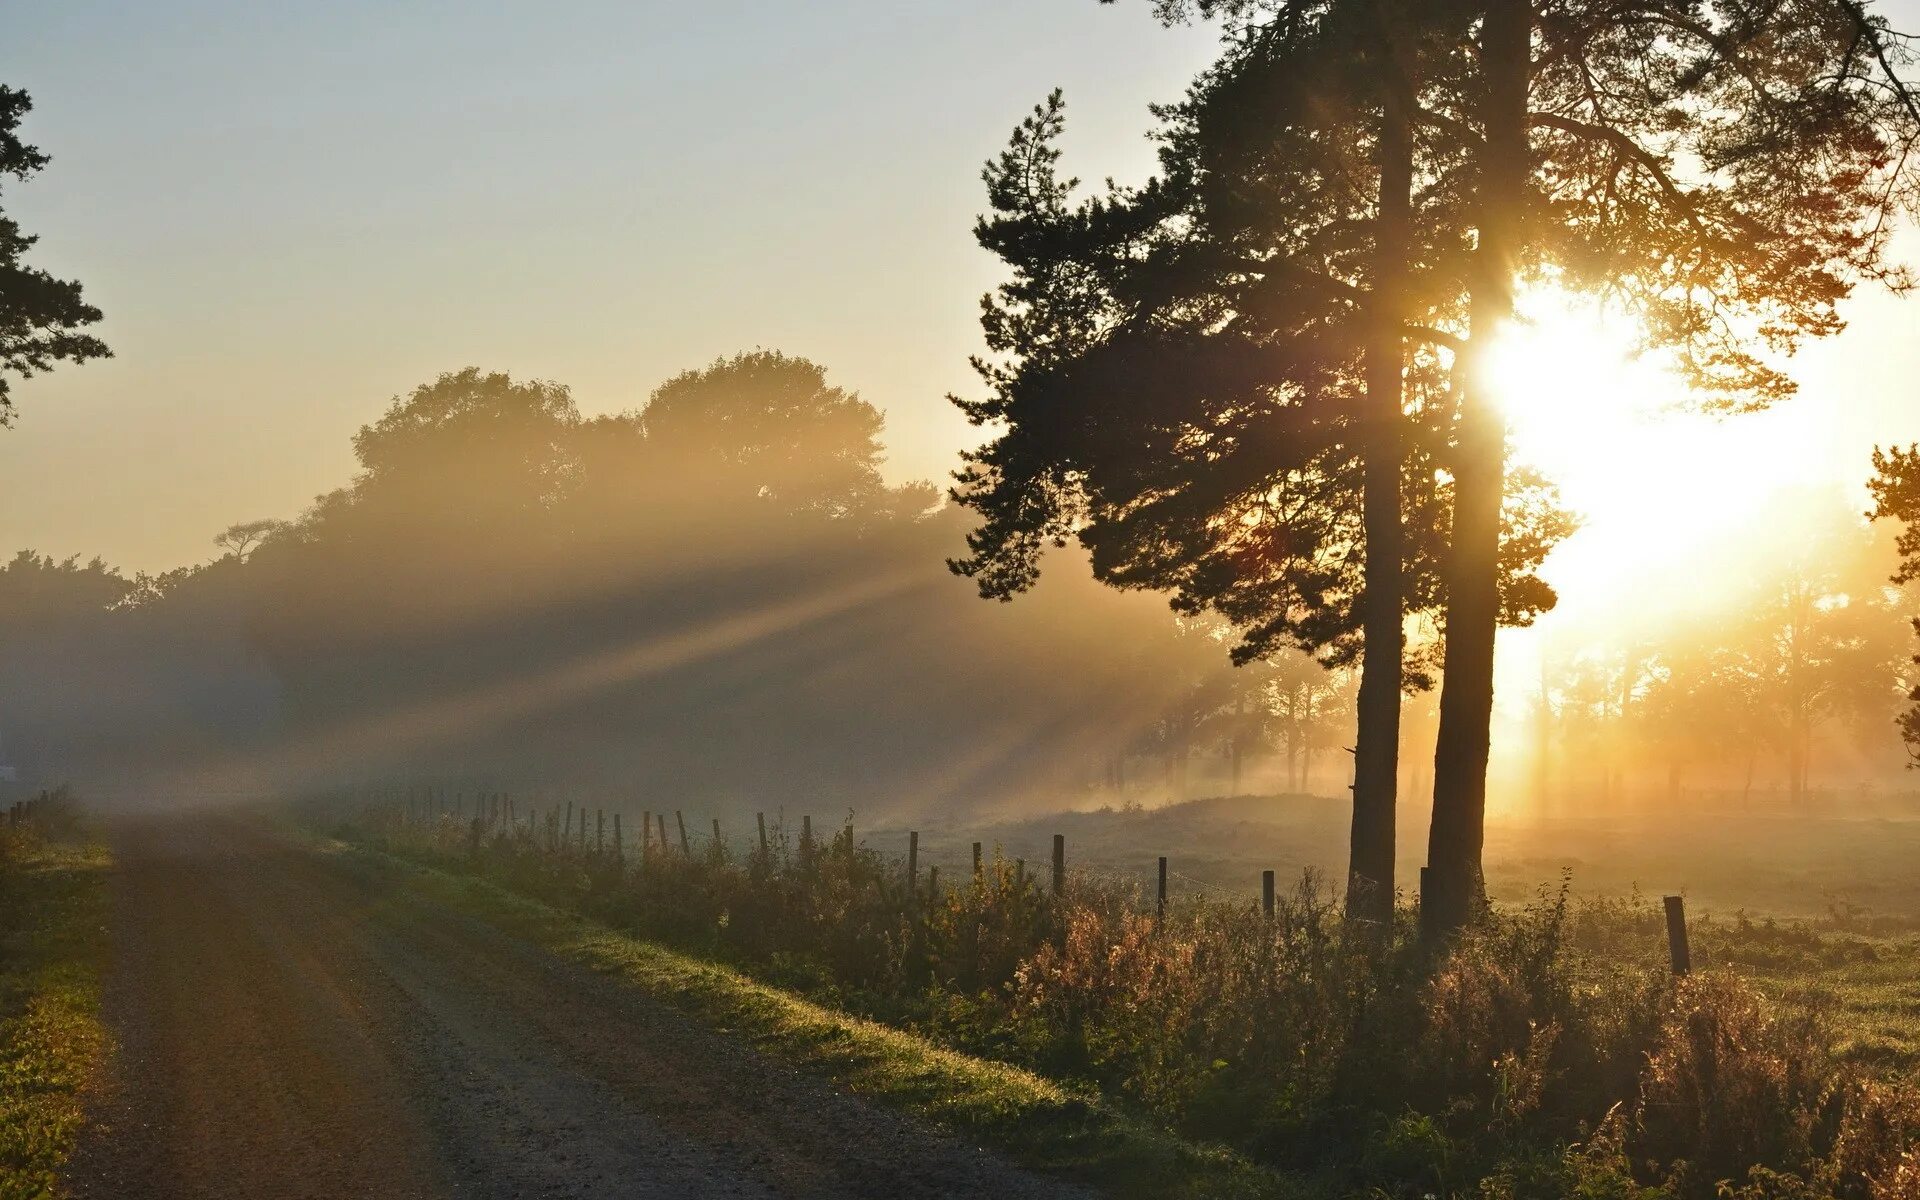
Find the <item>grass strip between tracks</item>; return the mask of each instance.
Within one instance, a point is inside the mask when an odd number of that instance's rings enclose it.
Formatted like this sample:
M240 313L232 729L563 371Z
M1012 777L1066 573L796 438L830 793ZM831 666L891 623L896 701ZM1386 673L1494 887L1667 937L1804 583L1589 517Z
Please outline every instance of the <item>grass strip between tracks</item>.
M410 887L456 911L486 920L544 949L632 986L769 1055L1004 1154L1025 1166L1119 1196L1237 1198L1313 1196L1318 1192L1300 1180L1273 1173L1227 1149L1194 1144L1115 1109L1090 1092L1063 1087L1024 1070L950 1051L915 1035L829 1009L755 980L732 968L668 949L502 889L488 881L444 871L362 846L326 839L314 843L322 853L346 855L406 877Z

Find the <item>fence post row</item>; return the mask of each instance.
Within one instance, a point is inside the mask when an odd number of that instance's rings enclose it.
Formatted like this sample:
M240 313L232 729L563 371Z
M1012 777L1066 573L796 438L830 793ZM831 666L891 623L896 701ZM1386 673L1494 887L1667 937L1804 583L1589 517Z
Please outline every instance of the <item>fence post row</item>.
M427 818L456 817L476 848L485 829L501 822L506 833L516 836L521 827L511 792L477 792L469 820L463 791L450 794L438 786L381 787L362 785L339 794L406 826L428 824ZM578 846L584 854L588 844L588 809L570 801L544 810L536 803L525 808L525 831L530 840L537 838L543 815L549 852L558 852L574 839L573 812L579 809ZM1663 896L1671 973L1676 977L1689 976L1693 965L1683 896ZM642 810L637 854L643 863L654 848L656 835L662 854L670 848L665 811ZM1065 834L1054 833L1051 850L1051 896L1065 896ZM919 901L919 830L909 830L905 866L908 898ZM33 817L49 796L44 790L33 798L11 802L5 810L5 823L15 828ZM1169 858L1163 854L1156 859L1155 918L1164 919L1168 905ZM1260 912L1269 919L1277 915L1277 871L1266 868L1260 878ZM812 866L816 848L810 814L802 814L798 857L802 867ZM623 813L615 809L612 822L612 855L624 864L626 848ZM593 847L596 854L606 855L607 810L595 809ZM758 851L764 861L772 861L765 811L755 812ZM971 866L976 888L984 883L984 843L971 841ZM1419 868L1422 932L1428 927L1429 867ZM929 905L939 901L939 866L929 864L925 896ZM726 849L719 817L712 818L714 860L723 862ZM683 810L674 811L683 856L693 858ZM1014 859L1015 894L1023 896L1028 885L1025 858ZM854 825L850 818L844 829L850 859L855 850Z

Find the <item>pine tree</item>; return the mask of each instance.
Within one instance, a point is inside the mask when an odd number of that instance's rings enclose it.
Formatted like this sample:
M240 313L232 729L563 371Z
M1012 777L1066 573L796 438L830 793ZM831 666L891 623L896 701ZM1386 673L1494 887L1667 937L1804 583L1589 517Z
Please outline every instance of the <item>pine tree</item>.
M20 259L38 240L22 232L17 222L0 210L0 427L10 423L12 411L8 373L25 378L51 369L57 361L77 363L110 356L109 348L99 339L78 330L101 320L101 311L84 302L80 283L57 279L45 271L25 265ZM27 92L0 85L0 175L23 181L46 166L49 157L18 137L18 126L32 105Z

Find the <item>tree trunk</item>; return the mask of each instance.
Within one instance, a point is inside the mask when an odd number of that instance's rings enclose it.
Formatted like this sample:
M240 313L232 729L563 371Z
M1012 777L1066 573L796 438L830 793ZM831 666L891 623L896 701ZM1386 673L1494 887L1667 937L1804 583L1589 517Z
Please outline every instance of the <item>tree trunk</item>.
M1805 778L1806 738L1801 717L1796 710L1790 722L1789 735L1788 790L1789 788L1789 805L1798 811L1805 799L1804 782Z
M1379 68L1383 82L1379 156L1379 193L1373 270L1371 328L1366 351L1366 405L1370 420L1364 463L1363 518L1366 540L1362 667L1358 693L1347 915L1357 919L1390 922L1394 907L1397 786L1404 645L1403 537L1401 499L1405 283L1410 224L1413 150L1408 101L1410 86L1400 0L1377 0L1384 52Z
M1521 218L1528 184L1527 96L1532 25L1531 0L1488 0L1481 35L1481 66L1485 79L1482 161L1478 184L1478 241L1471 284L1471 338L1466 357L1454 473L1454 509L1447 577L1446 638L1429 846L1429 894L1422 899L1426 929L1431 935L1446 936L1466 925L1479 903L1496 634L1499 612L1499 556L1506 442L1505 421L1483 375L1485 356L1514 316L1514 278L1522 246Z

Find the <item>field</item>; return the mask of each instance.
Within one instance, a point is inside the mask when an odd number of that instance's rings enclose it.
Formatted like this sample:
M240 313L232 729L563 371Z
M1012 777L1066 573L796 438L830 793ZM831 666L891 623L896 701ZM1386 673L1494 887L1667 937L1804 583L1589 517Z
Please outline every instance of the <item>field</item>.
M1489 824L1487 858L1489 894L1499 903L1521 904L1566 881L1575 897L1601 904L1644 944L1610 940L1611 952L1663 960L1665 924L1656 909L1663 893L1687 897L1696 965L1735 967L1779 996L1810 1000L1827 1010L1848 1056L1910 1071L1920 1062L1920 801L1901 799L1839 804L1840 812L1692 811ZM1261 870L1274 869L1283 886L1307 872L1335 880L1346 855L1347 804L1324 796L1266 796L1199 800L1157 808L1107 809L974 824L931 820L919 826L922 860L948 871L965 869L974 839L1037 865L1047 862L1053 833L1063 833L1075 868L1143 889L1151 888L1158 855L1168 856L1172 891L1251 901L1258 895ZM1402 812L1401 887L1417 878L1426 813ZM877 846L904 847L907 830L881 827L867 836Z

